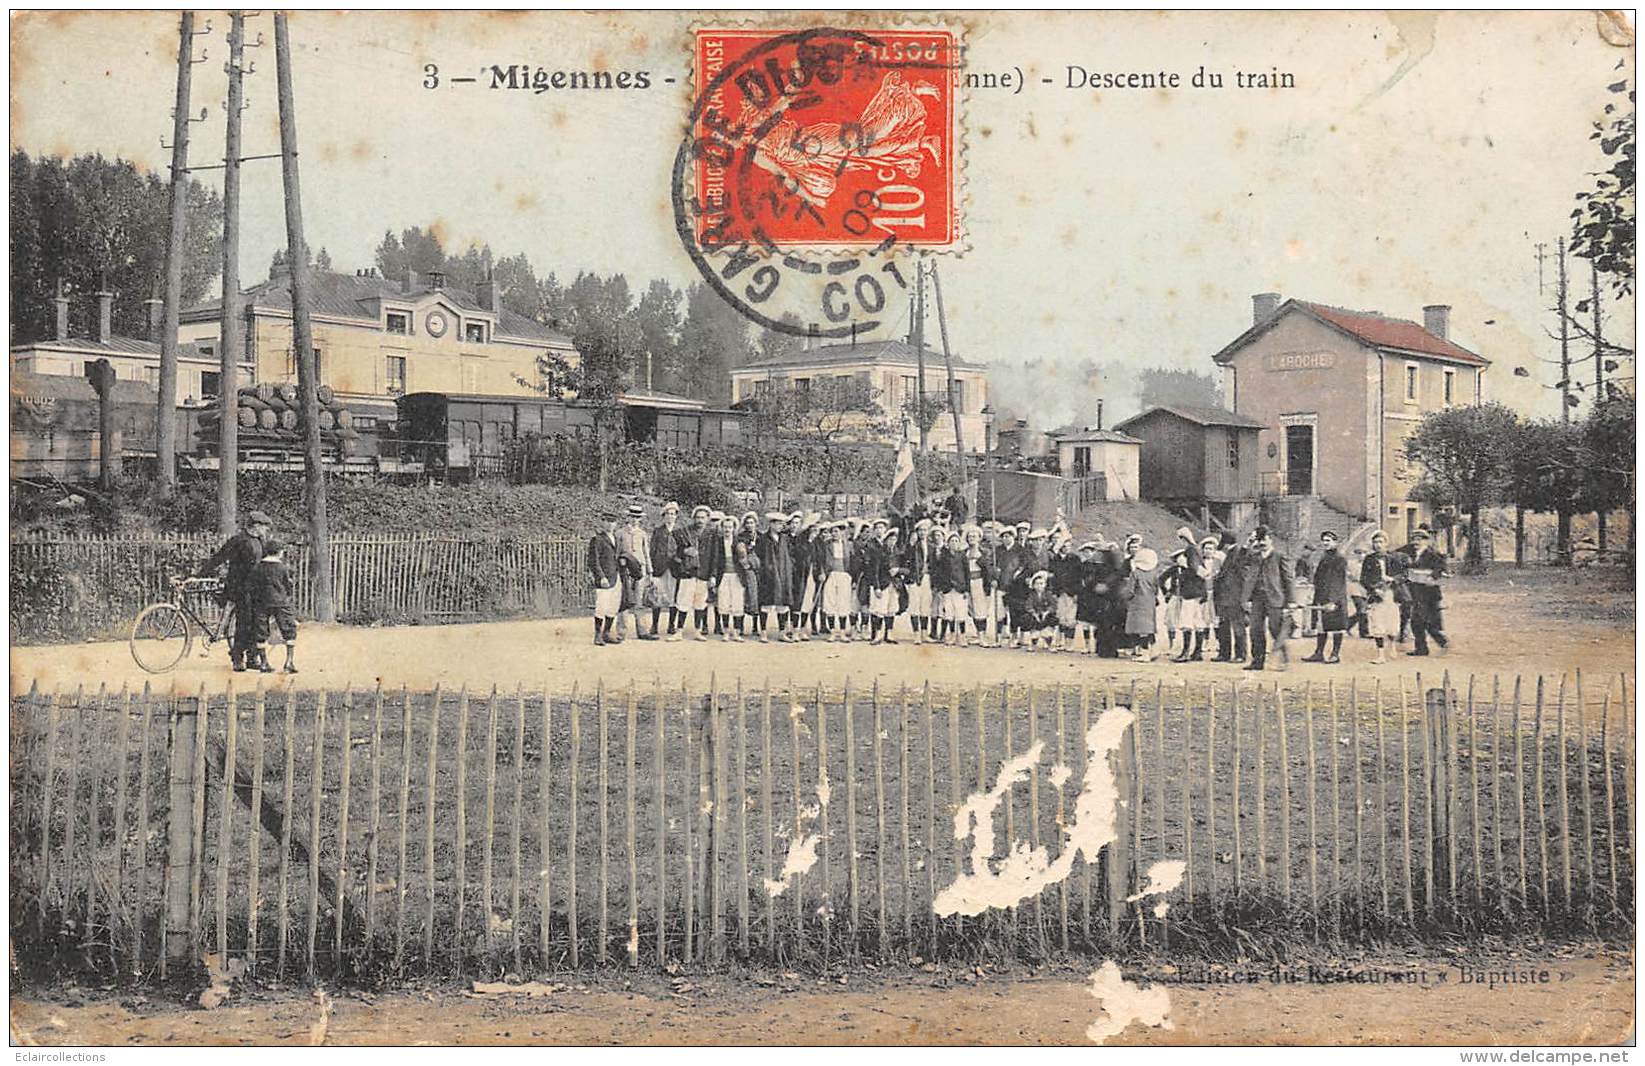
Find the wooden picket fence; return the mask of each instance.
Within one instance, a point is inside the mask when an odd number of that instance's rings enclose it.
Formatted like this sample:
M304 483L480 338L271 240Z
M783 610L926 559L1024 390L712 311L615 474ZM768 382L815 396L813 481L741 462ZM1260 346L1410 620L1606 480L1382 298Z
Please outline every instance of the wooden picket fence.
M1354 944L1399 936L1617 932L1632 919L1634 891L1634 718L1630 677L1594 684L1571 678L1402 680L1400 685L1220 683L899 688L730 684L705 693L655 684L570 693L263 690L26 693L12 698L11 928L22 967L91 967L130 979L160 975L211 950L265 972L374 981L424 974L498 975L609 963L715 965L732 959L808 967L861 959L1050 957L1163 947L1186 952L1307 940ZM998 838L1060 855L1087 765L1084 737L1110 707L1134 716L1109 760L1120 798L1116 836L1097 856L1078 854L1069 875L1013 908L972 917L938 917L936 895L969 867L971 841L955 837L955 815L969 795L991 789L1003 761L1043 743L1044 756L993 812ZM1183 882L1167 896L1130 901L1158 861L1185 862ZM806 841L817 858L786 879L780 872Z
M464 536L346 534L330 538L334 605L338 619L356 623L456 620L524 615L547 617L576 611L591 594L585 566L586 542L571 537L509 538ZM143 535L21 535L11 540L12 638L15 643L125 636L139 610L170 595L169 580L189 574L218 547L219 538L211 534ZM314 616L310 551L298 543L285 556L295 572L298 613Z

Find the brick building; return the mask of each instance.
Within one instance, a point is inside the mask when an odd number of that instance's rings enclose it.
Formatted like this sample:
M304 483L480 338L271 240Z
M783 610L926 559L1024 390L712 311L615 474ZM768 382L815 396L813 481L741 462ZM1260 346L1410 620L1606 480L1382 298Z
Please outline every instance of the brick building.
M1432 507L1408 498L1421 472L1410 468L1404 456L1404 442L1425 414L1453 405L1480 403L1488 360L1450 337L1448 305L1426 306L1421 324L1372 312L1354 311L1265 293L1254 296L1252 325L1213 357L1223 372L1223 397L1230 410L1260 423L1258 454L1262 496L1296 533L1309 534L1309 509L1320 504L1348 519L1379 524L1400 544L1417 525L1432 521Z

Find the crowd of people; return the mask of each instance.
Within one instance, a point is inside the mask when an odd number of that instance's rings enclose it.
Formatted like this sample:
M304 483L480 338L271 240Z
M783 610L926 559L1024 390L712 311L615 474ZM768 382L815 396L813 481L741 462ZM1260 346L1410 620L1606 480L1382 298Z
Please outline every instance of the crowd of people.
M1374 642L1376 663L1414 639L1413 656L1446 649L1440 583L1446 564L1425 528L1397 551L1379 530L1364 549L1345 556L1336 533L1325 532L1293 561L1278 550L1270 530L1258 525L1241 540L1230 532L1200 537L1184 526L1169 549L1155 550L1134 532L1115 542L1097 534L1078 544L1063 520L1045 528L952 518L948 509L895 517L826 519L814 512L726 514L698 505L687 522L673 502L664 505L660 523L648 528L645 509L635 504L590 539L586 564L594 587L593 643L604 645L622 641L629 618L639 640L863 641L895 645L903 632L914 642L1072 652L1112 658L1243 663L1246 670L1264 670L1272 650L1280 670L1290 662L1287 643L1296 633L1313 634L1316 644L1304 662L1340 663L1344 637L1351 632Z

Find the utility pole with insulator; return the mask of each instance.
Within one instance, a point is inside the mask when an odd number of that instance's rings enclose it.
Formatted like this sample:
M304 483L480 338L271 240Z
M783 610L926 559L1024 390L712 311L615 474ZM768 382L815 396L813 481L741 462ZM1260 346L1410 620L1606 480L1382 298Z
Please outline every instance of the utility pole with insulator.
M1571 394L1571 373L1569 353L1569 324L1567 261L1565 243L1562 236L1557 244L1558 280L1558 311L1560 323L1560 357L1561 377L1559 385L1561 393L1562 421L1568 424L1570 420Z
M947 386L947 397L953 420L956 442L956 455L961 485L966 481L966 466L962 428L953 363L939 278L934 262L931 267L932 284L936 300L940 334L945 359Z
M218 521L220 534L226 538L238 529L237 475L238 471L238 360L243 347L239 271L241 116L244 106L243 95L244 13L232 12L228 37L229 57L224 69L228 77L223 199L224 219L219 375L219 428Z
M925 275L923 263L916 260L917 279L914 304L913 339L916 350L917 371L916 394L914 405L915 419L917 424L919 450L922 454L928 451L928 433L925 406L926 401L924 344L923 339L925 310L924 305L924 279Z
M300 416L305 458L305 481L310 549L310 568L315 616L322 624L334 621L332 586L326 506L326 486L318 418L319 408L308 289L309 273L302 219L295 112L293 98L287 14L274 14L278 102L284 195L292 305L294 351L298 368Z
M175 453L178 334L187 219L188 145L193 57L194 19L192 12L184 11L180 16L170 181L169 228L166 248L163 326L161 333L156 426L156 449L160 493L169 498L176 489L176 457Z

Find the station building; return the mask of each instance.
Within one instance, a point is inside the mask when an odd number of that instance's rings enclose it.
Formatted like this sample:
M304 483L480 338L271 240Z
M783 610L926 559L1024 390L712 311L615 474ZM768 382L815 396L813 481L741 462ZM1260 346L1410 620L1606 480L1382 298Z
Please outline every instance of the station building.
M1343 521L1381 525L1398 545L1417 527L1433 520L1432 506L1409 497L1421 474L1405 458L1405 441L1426 414L1455 405L1480 403L1489 360L1452 339L1448 305L1424 306L1422 323L1264 293L1254 296L1252 325L1212 357L1222 372L1223 397L1229 410L1260 425L1257 457L1264 514L1303 537L1325 525L1343 529Z

